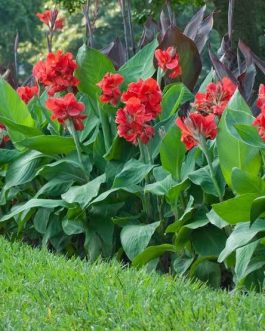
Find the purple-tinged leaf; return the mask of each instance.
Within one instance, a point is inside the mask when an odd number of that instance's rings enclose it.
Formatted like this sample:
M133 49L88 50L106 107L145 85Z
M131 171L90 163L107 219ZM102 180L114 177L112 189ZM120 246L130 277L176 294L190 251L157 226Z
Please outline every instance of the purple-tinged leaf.
M115 67L116 70L120 68L126 61L126 51L122 43L119 38L116 38L115 40L105 47L106 48L101 49L101 52L105 55L109 57Z
M190 39L195 40L195 38L197 35L199 29L203 20L206 8L206 5L204 5L192 18L185 28L183 34L190 38Z
M194 42L175 27L171 26L167 31L162 41L158 47L162 49L166 49L171 46L175 47L180 57L180 62L182 69L182 82L192 91L198 79L202 66L200 56L197 48Z
M214 24L213 17L214 13L212 13L206 17L202 22L194 41L200 53L201 53L204 48L206 43L209 38L209 35L213 27L213 22Z
M157 23L149 16L146 21L144 25L144 29L139 43L139 48L141 48L152 41L156 36L159 31L159 28Z

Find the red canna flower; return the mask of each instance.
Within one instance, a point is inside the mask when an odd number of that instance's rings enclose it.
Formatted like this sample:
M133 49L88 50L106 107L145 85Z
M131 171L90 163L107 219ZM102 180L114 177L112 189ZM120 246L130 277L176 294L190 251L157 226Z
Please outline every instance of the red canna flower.
M18 88L17 87L17 92L21 99L27 104L34 96L34 95L38 95L39 90L38 86L33 86L31 87L27 86L23 86Z
M76 96L72 93L67 93L64 97L58 98L49 98L46 102L46 107L52 111L52 115L51 120L58 120L59 123L64 124L66 120L71 120L73 123L76 130L80 131L84 129L83 120L88 116L81 114L85 109L85 105L82 103L77 101Z
M118 102L121 95L120 86L124 80L124 78L119 74L117 74L107 73L103 78L97 85L101 89L103 93L100 98L101 102L104 103L109 103L115 106L116 106Z
M257 103L257 107L261 109L261 111L264 106L265 108L265 85L263 84L261 84L259 88L259 91Z
M215 115L211 114L204 116L202 114L193 112L195 113L190 113L185 119L177 118L176 122L177 126L181 129L182 135L181 140L185 145L187 150L189 150L200 143L200 137L204 137L207 139L214 139L217 134L217 126L215 120Z
M180 65L180 59L179 55L174 47L168 47L166 50L158 49L155 52L155 56L158 65L164 72L169 73L169 77L173 79L181 75L182 73L182 69Z
M55 10L47 10L42 13L37 13L36 15L40 20L42 22L48 26L50 30L54 31L60 29L62 29L64 25L64 22L62 18L57 18L58 16L58 10L54 9Z
M37 81L48 87L48 92L49 96L53 96L57 92L63 91L77 86L79 84L79 80L74 76L74 71L78 68L77 63L73 59L73 55L69 52L64 54L60 49L57 53L49 53L45 61L39 61L33 68L33 75Z
M122 94L121 100L126 104L130 98L135 97L139 99L145 108L144 112L149 121L154 119L160 114L161 110L162 93L160 88L155 79L151 78L144 80L139 80L137 83L129 83L127 91Z
M0 123L0 146L1 148L5 146L6 143L10 140L7 134L5 125L4 125Z
M116 122L118 125L118 135L121 137L134 144L137 144L139 139L145 144L147 144L154 134L154 128L146 123L147 119L145 112L145 108L140 99L135 97L131 97L127 102L125 107L118 110L116 116Z
M195 101L192 105L197 111L206 114L212 113L218 116L221 116L227 105L236 90L236 86L229 78L225 77L222 80L216 83L210 83L206 89L206 93L198 92L195 96Z
M263 140L264 142L265 140L265 113L264 115L265 111L265 107L264 109L264 113L259 114L257 118L254 120L253 125L257 126L258 128L258 132L261 137Z

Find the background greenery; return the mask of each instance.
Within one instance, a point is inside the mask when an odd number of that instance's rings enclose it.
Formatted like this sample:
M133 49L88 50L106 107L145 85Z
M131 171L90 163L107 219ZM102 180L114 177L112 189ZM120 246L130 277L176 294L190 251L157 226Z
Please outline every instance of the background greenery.
M5 65L12 64L14 59L13 52L15 36L18 31L19 35L19 58L20 72L21 76L25 76L30 72L32 64L36 62L40 56L46 54L45 28L36 18L35 13L49 7L56 5L65 10L62 15L66 16L66 26L62 33L59 33L56 38L55 49L62 48L75 52L83 42L85 29L82 15L80 13L83 0L56 0L52 1L34 0L22 0L18 2L14 0L10 0L7 7L5 0L0 0L0 65ZM265 39L264 35L265 25L264 17L265 11L265 2L262 0L236 0L235 11L235 36L234 40L241 38L259 55L264 58L265 56ZM123 37L123 30L121 14L117 0L99 0L99 8L98 17L95 28L95 48L101 48L105 46L116 37ZM165 0L131 0L134 27L136 36L139 38L141 33L143 21L150 15L157 19ZM211 42L213 43L213 49L219 43L220 35L224 35L227 30L227 12L228 0L208 0L206 2L209 8L215 7L217 12L215 16L215 30L212 34ZM201 0L172 0L172 5L177 17L177 24L182 28L191 16L205 1ZM95 0L91 2L95 5Z
M1 289L0 312L0 330L7 330L75 330L85 329L98 330L194 330L221 330L225 331L248 330L264 330L264 316L265 300L264 296L249 293L246 297L237 292L231 293L210 290L205 286L179 278L174 279L168 276L161 276L154 273L148 274L145 270L122 268L119 264L114 262L106 264L101 262L93 264L78 260L67 260L62 257L51 255L45 250L40 251L17 243L11 244L0 237L0 283Z

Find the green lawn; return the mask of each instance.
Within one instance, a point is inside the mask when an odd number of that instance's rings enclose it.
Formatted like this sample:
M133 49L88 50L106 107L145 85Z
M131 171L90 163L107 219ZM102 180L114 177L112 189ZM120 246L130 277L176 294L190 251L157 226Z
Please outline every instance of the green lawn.
M217 330L248 330L265 330L265 296L252 294L244 297L239 295L213 291L197 284L192 284L188 281L155 274L148 274L143 270L123 269L116 263L105 264L101 262L93 265L77 260L69 260L19 244L11 244L0 237L0 330L121 330Z

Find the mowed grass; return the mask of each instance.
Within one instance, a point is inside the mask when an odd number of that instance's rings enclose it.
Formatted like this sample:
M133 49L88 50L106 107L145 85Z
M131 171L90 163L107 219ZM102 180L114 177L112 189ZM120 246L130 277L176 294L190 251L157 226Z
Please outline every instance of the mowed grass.
M247 297L236 293L228 293L211 290L205 286L193 283L183 279L174 279L168 276L162 276L154 273L149 274L144 270L123 268L116 262L107 263L99 262L91 265L86 262L78 260L67 260L63 257L53 255L44 250L40 251L18 243L11 244L0 237L0 330L130 330L219 330L234 330L238 331L247 330L265 330L265 297L261 294L250 293Z

